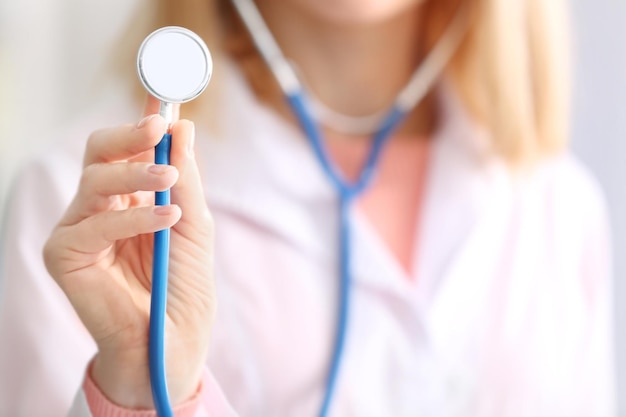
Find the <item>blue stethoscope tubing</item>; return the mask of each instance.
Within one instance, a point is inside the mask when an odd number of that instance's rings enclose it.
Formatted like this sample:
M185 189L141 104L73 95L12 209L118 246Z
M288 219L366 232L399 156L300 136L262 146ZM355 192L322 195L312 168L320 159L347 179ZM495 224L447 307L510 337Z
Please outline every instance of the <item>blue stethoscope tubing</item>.
M264 22L252 0L232 0L241 17L252 35L254 43L279 84L287 101L298 120L305 135L308 140L321 167L338 194L339 212L339 272L338 315L332 356L326 382L326 389L318 417L327 417L336 388L347 337L352 286L351 256L353 251L352 244L350 213L355 199L370 185L384 147L404 118L429 91L452 57L465 35L469 21L465 7L460 7L448 28L403 89L373 135L370 152L357 180L352 183L346 181L334 166L325 147L322 135L303 93L304 89ZM155 233L153 281L149 342L150 372L155 407L159 417L173 417L169 401L165 377L164 354L164 337L169 249L169 230ZM165 135L162 141L156 148L156 163L169 163L169 149L171 136ZM169 191L156 194L156 204L169 204Z
M339 201L339 277L338 310L334 344L329 368L326 380L326 389L318 417L324 417L328 416L336 389L347 338L353 278L351 261L353 250L350 215L353 204L357 197L363 193L371 183L375 174L382 152L395 130L406 116L406 112L395 106L390 110L378 130L374 135L368 156L357 180L352 183L347 182L331 161L319 128L311 116L307 108L304 96L300 91L286 96L287 101L298 120L305 135L313 149L315 155L325 174L337 192Z
M154 236L152 284L149 329L149 362L150 378L155 409L159 417L173 417L166 380L165 359L165 320L166 316L170 237L170 228L155 232ZM166 132L155 148L155 164L170 164L171 134ZM155 205L170 205L170 190L155 193Z
M406 113L395 107L390 111L379 129L374 136L369 154L358 178L354 183L348 183L337 170L329 157L319 128L310 115L301 92L285 96L306 136L322 169L337 191L339 200L339 282L337 322L332 356L326 380L326 390L318 417L324 417L328 415L336 388L343 356L348 329L352 283L352 271L351 267L352 247L350 212L354 201L371 183L383 149L394 131L404 118ZM159 417L173 417L166 381L165 360L165 322L167 299L170 229L164 229L154 233L154 249L152 286L149 329L149 359L150 377L155 408ZM155 148L155 164L170 164L171 134L167 133ZM170 205L170 190L155 193L155 205Z

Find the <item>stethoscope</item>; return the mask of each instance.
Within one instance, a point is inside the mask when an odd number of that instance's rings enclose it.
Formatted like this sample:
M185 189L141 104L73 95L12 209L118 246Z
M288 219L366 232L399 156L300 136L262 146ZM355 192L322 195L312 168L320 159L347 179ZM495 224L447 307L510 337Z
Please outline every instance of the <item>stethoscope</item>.
M171 135L169 128L173 120L173 104L187 102L195 98L205 90L212 73L212 60L208 49L203 41L194 33L182 27L166 27L153 32L144 40L139 49L137 61L137 67L139 78L149 93L160 100L159 114L167 121L168 129L155 149L155 164L170 164ZM165 358L165 321L167 302L167 294L170 230L166 229L154 233L154 247L151 298L149 329L149 360L150 378L155 408L159 417L173 417L166 381ZM170 205L170 190L155 193L155 205Z
M449 62L465 34L467 23L466 15L461 8L444 34L398 95L394 103L387 112L372 116L355 128L351 120L346 120L308 97L292 66L284 56L252 0L231 0L250 33L257 49L272 72L311 146L322 169L338 195L339 229L339 292L337 320L333 350L327 375L325 392L318 416L328 417L339 377L348 331L352 283L351 258L352 254L351 211L355 200L365 191L372 181L383 150L395 130L409 113L431 89ZM150 326L150 371L155 407L159 417L172 417L165 380L163 340L167 285L167 270L168 244L161 243L169 240L169 230L155 233L154 270ZM322 133L318 125L321 118L336 126L338 130L357 134L372 133L372 143L368 156L357 180L353 182L347 181L334 165L325 146ZM161 87L144 79L149 72L141 69L141 61L145 65L146 43L155 49L167 43L158 40L165 35L190 33L182 28L165 28L150 34L140 49L138 63L140 78L150 93L161 100L162 113L166 118L168 103L187 101L200 93L205 87L211 72L210 56L206 47L195 35L189 34L189 39L197 43L196 47L189 45L189 51L200 68L195 75L197 82L193 89L194 96L180 101L181 95L171 94L158 94ZM155 159L157 163L168 163L170 134L166 134L156 150ZM167 53L155 52L154 64L172 59ZM157 204L169 204L169 192L162 196L156 195ZM155 68L154 72L167 78L176 72L167 73Z

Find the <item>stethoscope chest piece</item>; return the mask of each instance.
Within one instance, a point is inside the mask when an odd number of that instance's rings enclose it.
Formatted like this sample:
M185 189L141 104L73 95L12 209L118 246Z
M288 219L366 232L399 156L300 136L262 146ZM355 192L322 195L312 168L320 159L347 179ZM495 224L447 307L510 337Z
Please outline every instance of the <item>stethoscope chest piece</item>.
M170 26L159 29L148 35L141 45L137 56L137 69L140 80L148 92L162 102L169 103L182 103L192 100L204 91L210 79L213 69L213 64L208 48L198 35L183 27Z

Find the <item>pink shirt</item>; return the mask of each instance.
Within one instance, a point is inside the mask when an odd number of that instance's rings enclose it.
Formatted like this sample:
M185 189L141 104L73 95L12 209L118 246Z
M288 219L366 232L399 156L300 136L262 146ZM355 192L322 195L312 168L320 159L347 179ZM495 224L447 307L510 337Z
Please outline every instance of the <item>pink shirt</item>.
M208 371L203 374L202 380L195 395L186 402L175 407L173 410L175 417L200 417L223 416L233 416L234 412L231 408ZM155 410L137 410L127 409L119 406L110 401L100 390L92 379L89 372L87 372L82 388L88 409L93 417L157 417ZM75 412L80 413L85 413L85 403L75 402L75 407L84 409Z
M87 372L83 386L85 397L92 415L95 417L105 416L110 417L157 417L156 410L133 410L124 408L115 404L106 397L92 379L90 374ZM174 412L175 417L195 417L202 399L201 391L202 393L203 384L201 384L196 394L186 402L175 407Z
M411 271L402 268L360 209L354 210L354 287L349 336L333 411L336 416L408 416L423 415L497 417L612 416L615 410L610 266L605 209L600 190L585 170L569 155L553 157L531 171L514 175L485 151L485 135L469 120L451 92L442 89L443 127L432 141L413 259L420 259ZM321 401L335 322L337 212L335 196L300 133L254 99L234 70L232 74L219 116L220 130L196 140L206 194L216 222L216 267L219 308L208 362L209 382L202 385L196 416L286 416L315 415ZM0 324L0 416L92 417L83 387L85 371L96 348L61 291L47 275L41 259L41 246L73 195L79 177L83 142L92 127L121 121L101 117L68 134L69 142L35 161L21 175L9 208L3 248Z

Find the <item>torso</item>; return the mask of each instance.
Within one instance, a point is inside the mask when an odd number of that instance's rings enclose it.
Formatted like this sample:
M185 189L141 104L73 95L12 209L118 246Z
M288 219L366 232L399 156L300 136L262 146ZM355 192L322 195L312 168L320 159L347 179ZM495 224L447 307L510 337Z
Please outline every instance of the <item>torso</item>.
M428 150L428 140L416 137L394 137L387 145L380 160L375 179L371 185L358 200L357 207L389 251L409 277L414 277L414 264L418 261L414 258L417 232L419 225L420 209L425 181ZM370 141L356 139L327 141L328 148L336 165L346 177L352 180L356 178L369 151Z

